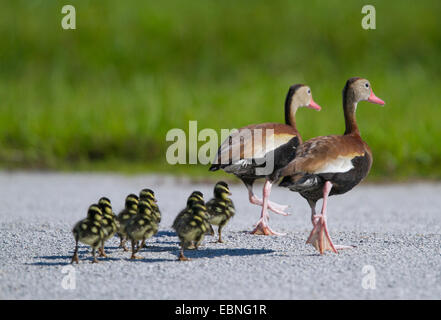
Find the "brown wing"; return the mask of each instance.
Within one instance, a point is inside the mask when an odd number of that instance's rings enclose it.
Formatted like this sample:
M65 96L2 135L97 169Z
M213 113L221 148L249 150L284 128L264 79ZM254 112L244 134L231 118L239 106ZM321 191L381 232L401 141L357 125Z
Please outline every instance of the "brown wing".
M340 136L335 135L331 136L326 136L318 137L308 140L297 149L296 158L281 171L282 176L286 176L291 175L296 172L314 173L315 174L329 172L345 172L349 170L353 167L352 162L352 158L359 156L363 156L366 152L370 153L370 150L360 137L349 135Z
M298 136L300 139L298 132L292 127L288 125L277 123L263 123L265 124L250 125L239 129L233 133L226 139L225 139L219 148L213 164L229 164L234 163L243 159L248 159L263 158L265 155L278 147L287 143L294 137Z

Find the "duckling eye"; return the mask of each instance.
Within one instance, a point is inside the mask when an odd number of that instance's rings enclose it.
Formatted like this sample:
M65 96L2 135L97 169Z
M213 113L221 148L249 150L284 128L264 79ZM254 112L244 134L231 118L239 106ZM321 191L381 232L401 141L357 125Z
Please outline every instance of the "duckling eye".
M369 84L367 83L365 83L365 87L368 88L369 88Z

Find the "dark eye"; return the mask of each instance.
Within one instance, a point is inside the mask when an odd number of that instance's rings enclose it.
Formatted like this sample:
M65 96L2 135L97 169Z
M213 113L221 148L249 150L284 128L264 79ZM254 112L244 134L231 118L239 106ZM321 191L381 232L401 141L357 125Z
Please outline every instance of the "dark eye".
M365 87L368 88L369 88L369 84L367 83L365 83Z
M309 94L311 94L311 90L309 88L307 92Z

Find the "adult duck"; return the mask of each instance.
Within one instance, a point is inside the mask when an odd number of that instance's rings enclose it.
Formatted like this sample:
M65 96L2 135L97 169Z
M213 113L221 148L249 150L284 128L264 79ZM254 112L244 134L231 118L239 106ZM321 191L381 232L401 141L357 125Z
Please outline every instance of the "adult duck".
M348 246L338 246L333 244L327 226L327 204L329 196L346 193L360 183L369 173L372 163L372 154L370 148L362 139L356 121L355 114L358 102L367 101L375 104L384 105L384 101L375 96L368 80L361 78L355 77L348 80L343 90L343 108L346 127L344 135L334 135L318 137L309 140L300 146L297 150L295 159L279 173L284 177L279 185L300 193L308 202L311 208L313 228L306 243L312 244L322 255L327 249L337 253L339 249L351 248ZM323 197L321 213L317 215L315 210L316 202Z
M278 176L279 170L286 166L295 156L295 150L301 144L302 139L296 127L296 122L295 118L298 108L305 106L317 110L322 108L312 100L311 90L307 85L297 84L290 87L285 102L285 124L277 123L267 123L250 125L237 130L225 139L219 148L216 157L209 171L215 171L221 169L228 173L232 173L242 180L248 190L250 203L262 206L262 215L251 234L274 235L280 234L271 229L268 224L268 216L266 212L266 207L277 214L288 215L285 211L287 207L268 200L270 188L273 182L273 177ZM253 185L256 180L261 178L266 178L263 197L263 201L253 194Z

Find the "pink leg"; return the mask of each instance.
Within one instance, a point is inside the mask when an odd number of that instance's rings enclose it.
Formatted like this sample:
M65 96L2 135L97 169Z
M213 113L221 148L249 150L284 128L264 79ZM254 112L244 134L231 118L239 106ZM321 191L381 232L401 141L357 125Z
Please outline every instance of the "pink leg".
M332 182L327 181L323 188L323 204L322 209L320 215L315 215L311 216L314 227L310 234L306 243L310 243L322 254L328 250L338 253L337 249L341 250L342 249L353 248L353 246L335 246L332 241L329 234L327 224L327 206L328 196L332 188Z
M277 214L278 214L286 216L290 215L284 211L290 206L285 205L281 205L268 200L268 209ZM248 187L249 197L249 202L253 204L261 206L263 205L263 201L253 194L252 187Z
M268 204L268 200L272 184L269 180L266 180L263 190L263 200L261 216L260 220L257 223L255 229L250 233L252 234L265 235L284 235L283 233L279 233L274 231L269 227L268 222L268 215L267 210Z
M316 205L316 201L308 200L308 204L310 205L311 211L311 221L313 225L314 226L315 226L314 219L314 218L316 215L316 211L315 209Z

